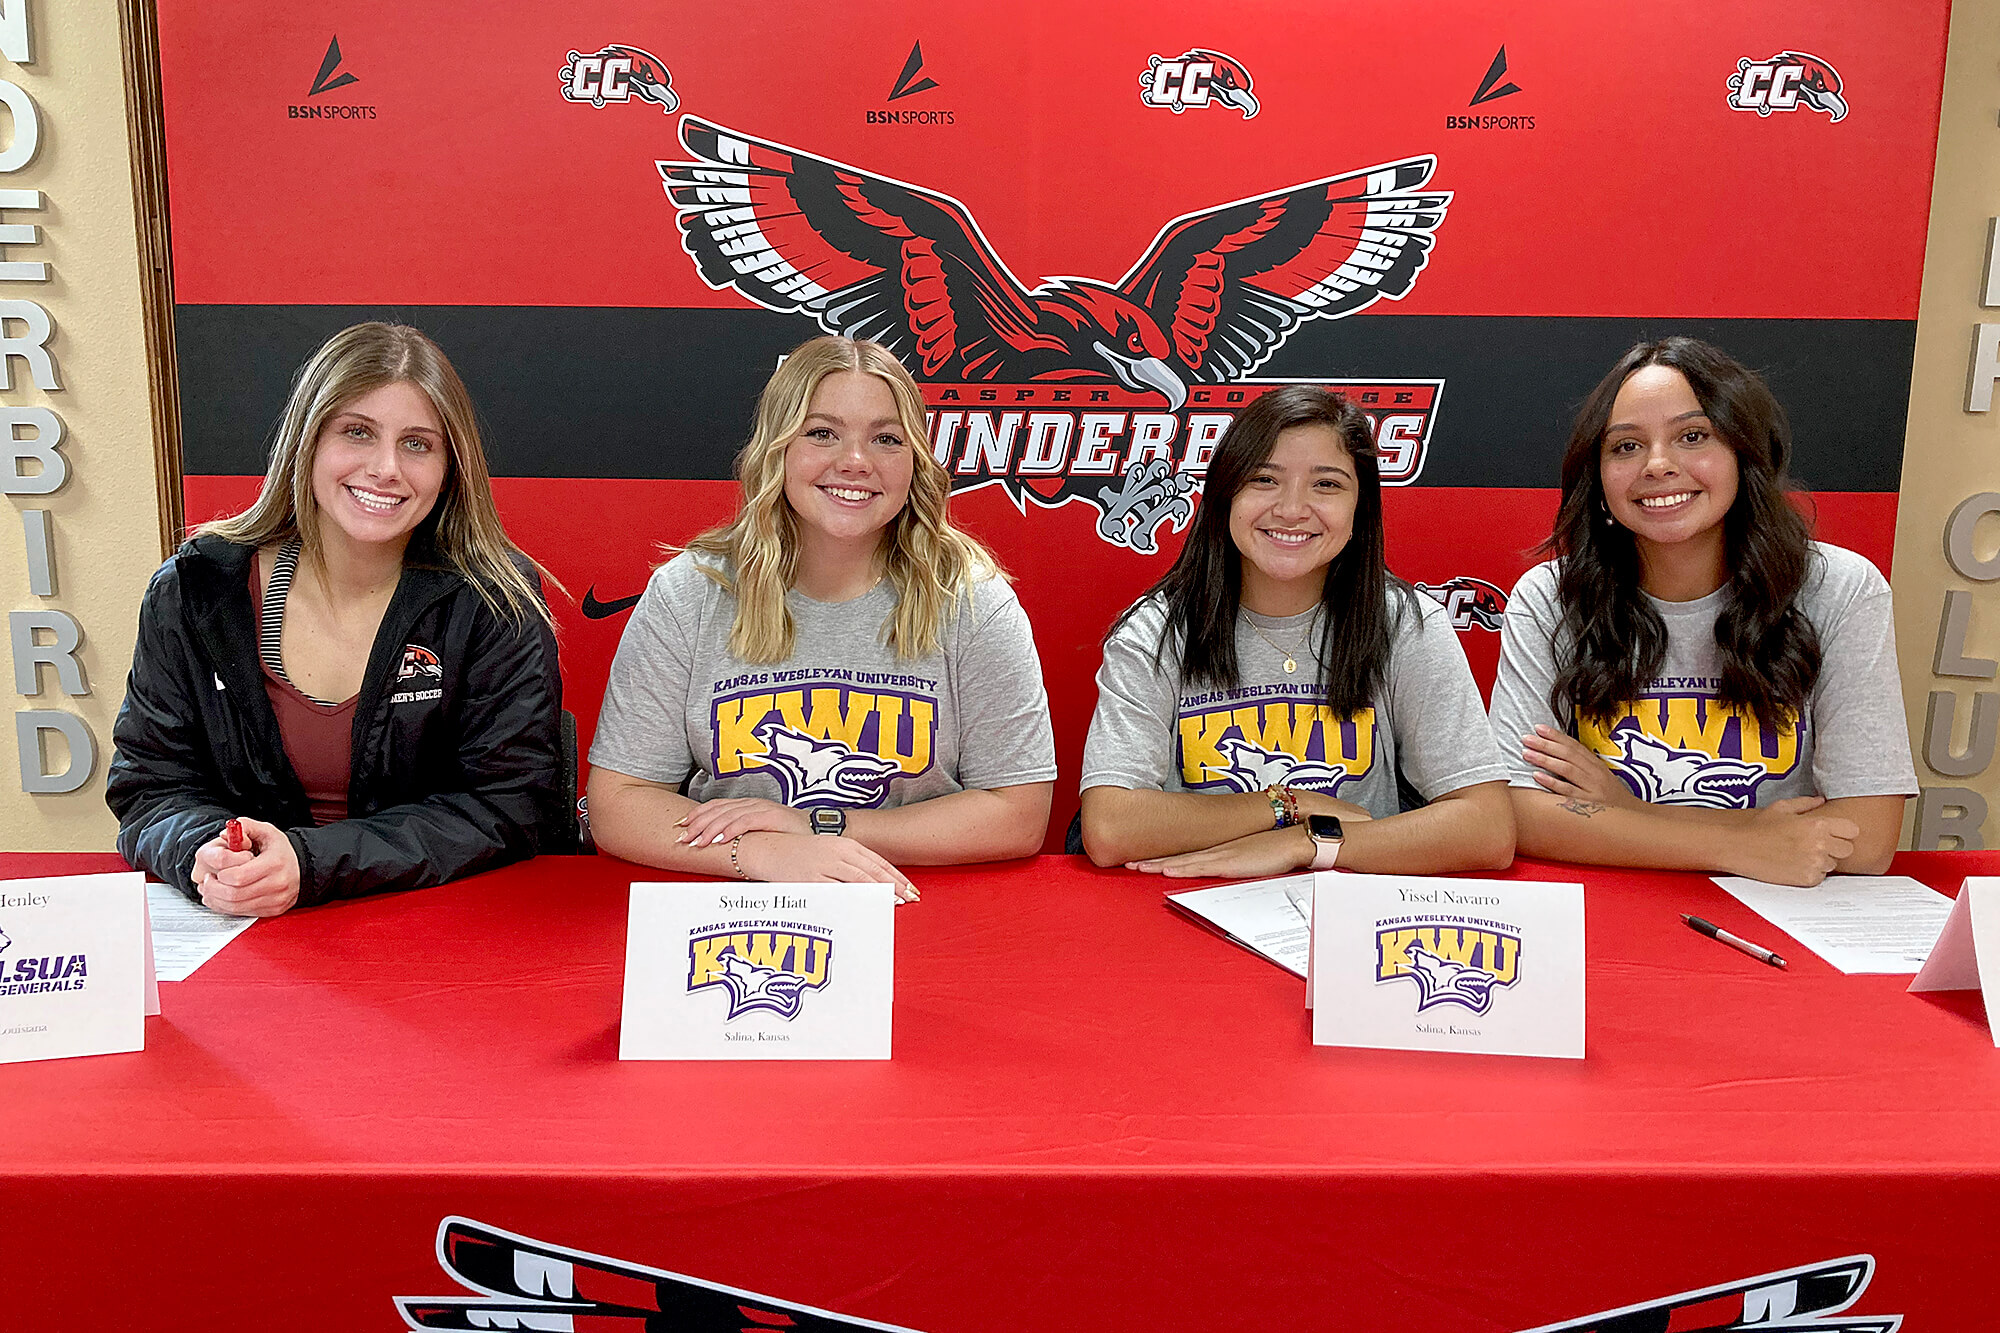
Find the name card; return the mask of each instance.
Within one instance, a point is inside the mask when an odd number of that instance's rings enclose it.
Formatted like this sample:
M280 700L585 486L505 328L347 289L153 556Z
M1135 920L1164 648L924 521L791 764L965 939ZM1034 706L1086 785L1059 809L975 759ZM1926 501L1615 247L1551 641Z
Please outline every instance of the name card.
M1322 1045L1580 1059L1584 1057L1584 921L1582 885L1321 872L1315 878L1310 978L1314 1044Z
M632 883L619 1059L890 1059L893 976L894 890L887 884L700 883Z
M1984 995L1990 1031L1996 1046L2000 1048L2000 988L1986 992L1983 982L1987 976L2000 981L2000 878L1972 877L1965 879L1935 944L1909 987L1910 992L1980 989Z
M142 1050L148 1001L149 951L143 874L136 872L0 881L0 1063Z

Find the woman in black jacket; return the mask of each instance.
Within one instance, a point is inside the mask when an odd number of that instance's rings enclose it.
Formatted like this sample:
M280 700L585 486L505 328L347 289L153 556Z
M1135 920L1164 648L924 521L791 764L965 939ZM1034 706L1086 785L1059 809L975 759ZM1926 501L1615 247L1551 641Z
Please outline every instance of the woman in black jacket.
M115 727L107 800L120 821L119 849L128 861L224 913L267 916L334 898L429 885L533 855L569 815L557 790L560 682L551 618L539 592L538 567L507 538L498 517L468 394L440 348L413 328L370 322L338 332L302 367L293 386L259 498L245 513L204 527L157 572L144 600L126 698Z

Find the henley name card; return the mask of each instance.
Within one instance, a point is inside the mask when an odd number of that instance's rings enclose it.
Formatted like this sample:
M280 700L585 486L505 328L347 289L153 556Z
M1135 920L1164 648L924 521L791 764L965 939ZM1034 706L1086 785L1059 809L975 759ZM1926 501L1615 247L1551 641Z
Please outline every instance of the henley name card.
M1584 1058L1584 921L1582 885L1320 872L1314 889L1311 978L1314 1044L1483 1054Z
M890 1059L893 976L894 890L886 884L635 883L631 886L620 1059Z
M148 950L144 877L137 871L0 882L0 1063L143 1050Z

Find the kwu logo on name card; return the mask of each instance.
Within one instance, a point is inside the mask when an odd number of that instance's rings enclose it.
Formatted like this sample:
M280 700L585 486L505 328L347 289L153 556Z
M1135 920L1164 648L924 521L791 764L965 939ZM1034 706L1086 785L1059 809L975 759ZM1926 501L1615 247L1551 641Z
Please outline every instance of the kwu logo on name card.
M1314 1044L1574 1058L1584 1057L1583 906L1581 885L1326 873L1316 876L1308 1004L1313 1008Z
M889 1059L893 961L893 890L887 885L820 884L634 883L631 894L620 1059Z
M138 871L0 882L0 1063L143 1050L150 954L143 875Z

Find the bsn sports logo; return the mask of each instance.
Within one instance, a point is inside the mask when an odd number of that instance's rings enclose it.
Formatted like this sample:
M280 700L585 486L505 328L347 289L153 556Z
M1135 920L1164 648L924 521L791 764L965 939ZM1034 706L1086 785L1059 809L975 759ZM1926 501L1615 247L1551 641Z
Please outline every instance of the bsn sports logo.
M1521 940L1517 929L1501 924L1462 916L1430 918L1400 918L1376 924L1377 985L1408 980L1416 985L1418 1014L1440 1005L1452 1004L1481 1016L1489 1011L1495 987L1511 987L1520 978Z
M586 102L600 109L612 103L626 103L634 97L660 106L665 114L674 112L681 102L671 85L671 74L664 62L638 47L612 43L587 56L572 50L560 74L563 99L575 102Z
M1494 584L1468 576L1457 576L1439 585L1416 582L1413 587L1445 608L1455 630L1464 631L1475 628L1496 632L1500 630L1507 604L1507 594Z
M1167 108L1178 114L1190 108L1217 106L1238 110L1245 120L1255 117L1260 107L1252 92L1253 78L1241 63L1217 51L1193 48L1171 59L1156 55L1149 56L1148 69L1139 75L1142 101L1148 106Z
M725 1022L754 1011L769 1011L790 1022L801 1012L806 991L823 989L828 984L833 946L831 931L812 923L772 921L728 924L699 931L689 936L687 993L716 988L726 992L728 1003Z
M878 1333L917 1333L914 1329L846 1315L615 1258L533 1239L450 1215L440 1222L434 1249L445 1274L470 1292L441 1297L396 1297L395 1307L410 1329L630 1327L670 1327L677 1333L747 1333L780 1329L795 1333L838 1333L843 1330L874 1330ZM1876 1263L1870 1255L1856 1255L1769 1272L1541 1326L1533 1333L1608 1333L1612 1330L1680 1330L1691 1333L1768 1328L1803 1333L1897 1333L1901 1315L1842 1315L1866 1292ZM1393 1317L1361 1325L1393 1329L1404 1326ZM1358 1292L1350 1303L1367 1310L1367 1297Z
M1720 702L1709 693L1674 687L1677 683L1713 688L1713 682L1691 678L1651 692L1617 710L1608 725L1588 718L1578 719L1577 738L1602 758L1647 803L1723 809L1755 809L1760 784L1790 774L1799 763L1799 728L1775 726Z
M307 93L308 100L360 82L357 75L340 69L343 57L336 34L330 40ZM378 117L375 106L340 103L322 104L309 101L305 104L287 105L287 118L297 120L371 120Z
M429 648L409 642L404 647L397 675L399 681L415 678L442 679L442 670L440 660Z
M924 59L920 42L914 42L887 96L887 101L892 103L939 88L938 81L924 74ZM865 111L865 123L871 125L948 126L955 124L955 111L948 109L914 109L870 108Z
M925 390L934 452L960 492L1000 485L1019 510L1081 502L1098 511L1097 535L1110 544L1152 553L1161 527L1185 528L1214 445L1242 405L1281 382L1248 379L1306 320L1343 318L1380 300L1405 297L1421 272L1452 195L1424 189L1436 166L1430 156L1405 159L1202 210L1171 220L1118 284L1061 276L1030 287L1011 274L964 205L945 195L683 116L680 137L695 161L657 163L678 218L683 244L709 287L733 289L768 310L809 315L825 331L879 342L903 359ZM1408 483L1421 469L1443 384L1438 379L1315 380L1344 391L1370 418L1381 450L1384 482Z
M1726 102L1732 109L1755 112L1760 118L1805 107L1828 115L1832 124L1845 118L1850 108L1841 95L1842 83L1837 71L1826 61L1811 54L1787 50L1761 61L1739 58L1737 72L1726 79L1730 94Z

